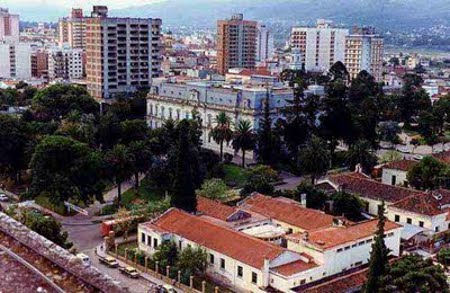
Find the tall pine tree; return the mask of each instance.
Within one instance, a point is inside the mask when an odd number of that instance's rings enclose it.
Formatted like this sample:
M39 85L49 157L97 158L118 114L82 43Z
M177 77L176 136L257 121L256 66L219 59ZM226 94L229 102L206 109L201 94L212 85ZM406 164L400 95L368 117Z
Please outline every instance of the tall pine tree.
M364 286L364 293L377 293L381 287L381 279L387 272L389 268L388 265L388 254L389 252L385 244L384 239L384 228L386 219L384 214L385 212L385 206L384 201L378 211L378 229L375 236L370 258L368 276L366 284Z
M272 128L272 120L270 110L269 91L267 91L267 95L265 100L263 102L263 117L260 121L260 125L257 138L258 154L258 161L263 164L268 165L272 165L274 159L272 155L274 147L274 140Z
M190 138L190 125L188 120L182 120L178 125L178 130L179 136L177 144L175 164L175 175L171 202L172 206L182 209L188 212L195 212L196 208L195 181L193 169L192 159L190 158L192 142Z

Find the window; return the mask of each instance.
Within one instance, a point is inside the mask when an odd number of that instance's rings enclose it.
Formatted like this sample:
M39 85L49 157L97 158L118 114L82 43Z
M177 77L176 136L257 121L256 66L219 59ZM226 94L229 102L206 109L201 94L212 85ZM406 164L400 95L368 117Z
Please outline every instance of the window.
M337 251L338 253L344 251L342 250L344 249L341 248L337 249Z
M154 238L153 241L153 247L156 248L158 247L158 239Z
M435 232L439 232L439 226L438 226L436 227L435 228Z
M147 245L150 246L151 246L152 240L151 236L147 236Z
M396 183L396 176L394 175L392 175L391 180L391 185L394 185L395 187Z
M395 222L399 222L400 220L400 216L399 215L395 215Z
M412 219L411 218L407 218L407 224L412 224Z
M182 248L182 242L180 239L178 242L178 246L181 251Z
M424 227L424 222L423 221L419 221L419 225L420 227Z
M144 236L147 236L143 233L141 233L141 242L144 243L145 243L145 239L146 237Z
M239 266L237 266L237 275L238 277L242 277L243 275L243 267Z
M350 246L348 246L343 249L348 250L350 249Z
M257 273L253 272L252 273L252 283L256 284L257 282Z
M357 247L357 243L356 243L352 245L352 248Z
M365 244L365 241L362 241L357 244L360 246L361 246Z
M366 239L366 243L372 243L373 240L372 239L368 239L367 241Z
M221 257L220 263L220 267L221 269L225 269L225 260L222 258Z

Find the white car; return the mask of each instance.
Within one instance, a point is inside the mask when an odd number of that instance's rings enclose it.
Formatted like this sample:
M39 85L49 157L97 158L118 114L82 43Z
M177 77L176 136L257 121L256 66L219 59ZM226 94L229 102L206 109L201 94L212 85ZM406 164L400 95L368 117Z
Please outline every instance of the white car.
M82 253L80 253L76 255L80 260L81 258L81 261L84 266L88 266L92 264L91 263L89 256L86 255Z
M397 150L398 151L402 153L409 153L411 152L409 148L406 146L401 146L396 148Z
M7 202L9 200L8 196L4 195L6 194L0 193L0 201L5 202Z

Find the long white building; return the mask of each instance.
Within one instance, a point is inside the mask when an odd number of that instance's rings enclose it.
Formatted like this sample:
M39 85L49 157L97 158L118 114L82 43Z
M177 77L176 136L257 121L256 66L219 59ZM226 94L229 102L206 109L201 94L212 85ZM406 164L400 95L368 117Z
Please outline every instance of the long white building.
M345 39L348 34L349 36L349 30L344 28L337 28L332 26L331 22L323 20L318 20L316 27L294 27L291 32L290 43L292 47L300 49L302 55L304 66L306 71L323 72L328 71L333 64L338 61L344 62L345 56Z

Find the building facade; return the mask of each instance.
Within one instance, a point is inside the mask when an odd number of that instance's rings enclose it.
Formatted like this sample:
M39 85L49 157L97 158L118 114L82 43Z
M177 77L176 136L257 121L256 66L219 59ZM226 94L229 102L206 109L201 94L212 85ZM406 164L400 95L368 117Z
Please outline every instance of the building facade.
M19 15L15 14L11 14L8 9L2 8L0 6L0 42L19 42Z
M382 66L383 62L384 40L380 35L376 34L374 28L370 27L366 28L354 28L353 33L345 38L345 64L351 79L355 78L359 73L364 70L371 74L375 79L376 81L381 82L383 78L382 75L383 70Z
M333 64L338 61L343 62L345 57L345 38L349 33L349 29L340 28L336 28L332 26L331 22L324 20L318 20L316 27L294 27L291 32L290 43L291 47L297 48L301 50L303 64L306 71L323 72L328 71Z
M217 24L217 69L220 74L224 75L230 68L239 68L254 69L256 64L257 42L257 29L258 23L255 21L244 20L242 14L237 14L226 20L219 20Z
M0 43L0 78L27 79L31 78L31 48L30 44L24 43Z
M151 86L152 78L160 76L161 56L161 19L117 18L107 17L107 8L97 6L92 13L91 17L86 20L86 63L87 89L94 98L108 100L118 94L129 94L141 88L147 88Z
M82 49L73 49L66 47L61 48L56 48L49 51L48 56L48 76L50 80L61 78L59 79L70 80L79 79L83 78L84 74L84 67L83 58L84 54Z
M257 45L256 54L256 61L260 62L261 61L265 61L269 59L273 55L274 47L274 41L272 32L267 28L267 26L260 24L258 24L257 31L257 38L256 47Z
M72 48L85 50L86 46L86 20L83 15L83 10L81 9L73 8L70 17L63 18L59 20L58 27L58 42L59 46L69 45Z
M219 145L214 142L210 133L215 125L215 117L221 112L225 112L232 120L236 125L239 120L249 120L256 132L259 126L259 121L262 116L263 106L263 102L269 96L269 105L274 121L281 115L280 110L287 105L286 101L293 98L293 93L292 89L281 85L272 87L268 93L268 88L263 85L251 85L234 84L225 82L201 81L174 82L169 79L159 79L155 80L147 99L147 114L148 124L153 128L161 127L165 120L170 119L178 120L186 118L192 118L193 112L197 113L201 119L203 124L203 136L202 138L204 147L217 151L219 150ZM230 142L224 144L224 152L235 153ZM248 156L251 157L253 153L249 152Z
M37 49L32 52L31 59L31 73L32 77L39 78L44 78L48 77L48 52L45 52L47 51L41 49Z

